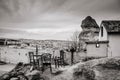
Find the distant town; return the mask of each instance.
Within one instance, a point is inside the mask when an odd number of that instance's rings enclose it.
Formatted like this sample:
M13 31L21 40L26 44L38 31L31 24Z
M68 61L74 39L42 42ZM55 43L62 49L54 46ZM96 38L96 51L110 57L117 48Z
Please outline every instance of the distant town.
M56 49L64 48L64 49L68 47L69 45L70 47L70 42L72 41L58 40L41 40L27 39L16 39L4 38L0 38L0 46L7 46L17 48L26 48L31 47L32 48L36 48L37 45L39 49L53 48Z

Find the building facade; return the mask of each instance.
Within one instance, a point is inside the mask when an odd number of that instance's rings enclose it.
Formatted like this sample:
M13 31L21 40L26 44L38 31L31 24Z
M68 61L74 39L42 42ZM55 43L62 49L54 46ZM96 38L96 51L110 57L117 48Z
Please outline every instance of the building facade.
M99 27L96 21L95 22L95 18L94 20L91 16L88 16L82 21L81 25L82 31L79 36L79 40L81 44L80 43L81 50L85 50L86 48L86 43L84 42L93 41L97 41L98 39L99 31Z
M86 47L86 51L87 57L107 57L108 55L108 46L107 48L109 41L90 41L85 43L87 44Z
M93 35L95 34L95 30L98 29L92 25L91 24L94 24L96 22L91 22L90 26L91 25L92 26L90 27L84 26L88 24L88 22L88 21L85 22L84 20L84 23L87 23L81 26L83 28L83 32L81 34L82 38L81 36L81 42L83 38L83 40L86 44L85 48L86 48L87 57L88 56L96 56L100 57L101 55L101 57L105 56L110 57L108 56L115 57L119 57L120 55L120 49L119 45L120 41L120 20L103 20L100 25L98 33L98 35ZM89 19L90 21L90 18ZM100 47L97 47L98 46Z
M114 57L119 56L120 56L120 52L119 54L120 50L120 46L119 48L120 44L119 46L120 40L120 21L116 20L105 20L101 22L100 31L99 36L99 40L102 41L109 41L108 50L108 56Z

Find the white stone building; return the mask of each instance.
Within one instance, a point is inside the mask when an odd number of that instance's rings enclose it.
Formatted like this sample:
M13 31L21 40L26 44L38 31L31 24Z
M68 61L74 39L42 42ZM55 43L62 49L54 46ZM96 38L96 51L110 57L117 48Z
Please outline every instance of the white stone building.
M119 21L117 20L105 20L101 22L100 31L99 36L99 40L102 41L109 41L108 50L108 56L112 56L117 57L115 56L120 56L120 46L119 48L120 44L119 46L120 40L120 19Z
M120 21L112 20L106 20L102 21L100 26L99 37L97 41L87 41L86 44L87 44L86 46L86 50L87 56L91 56L104 57L119 57L120 55L120 46L119 48L120 44L119 46L120 40Z

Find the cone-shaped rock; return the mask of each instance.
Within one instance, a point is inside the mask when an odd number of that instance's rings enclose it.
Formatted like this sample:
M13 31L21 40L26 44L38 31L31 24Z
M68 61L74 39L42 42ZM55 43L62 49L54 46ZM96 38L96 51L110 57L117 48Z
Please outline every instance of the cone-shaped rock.
M92 30L96 32L97 31L98 32L99 31L99 27L95 20L95 18L94 20L91 16L87 16L82 22L81 26L83 30Z
M87 41L96 41L98 38L99 31L99 27L95 20L95 18L94 20L91 16L87 16L82 22L81 26L83 30L80 34L79 37L80 40Z

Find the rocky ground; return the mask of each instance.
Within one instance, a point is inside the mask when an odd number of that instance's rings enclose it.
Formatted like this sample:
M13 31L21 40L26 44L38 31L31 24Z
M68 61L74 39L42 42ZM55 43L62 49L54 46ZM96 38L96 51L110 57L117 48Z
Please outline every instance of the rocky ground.
M34 69L33 69L29 66L26 67L25 65L22 70L28 78L28 80L120 80L120 58L103 58L99 59L96 59L85 62L81 62L73 65L71 66L69 66L58 68L57 69L53 67L53 69L52 74L49 69L47 69L42 73L41 71ZM4 75L1 77L5 77ZM1 78L0 80L2 80Z
M16 65L10 64L5 64L4 62L0 62L0 76L7 72L8 72L14 68L15 66Z
M97 59L89 61L83 63L79 63L72 66L66 69L63 73L52 78L51 80L120 80L120 58L104 58L100 59Z

